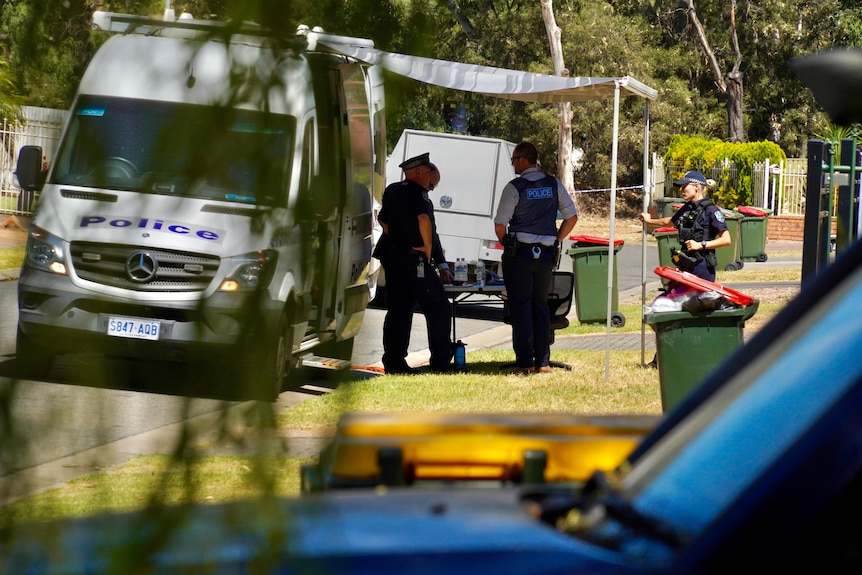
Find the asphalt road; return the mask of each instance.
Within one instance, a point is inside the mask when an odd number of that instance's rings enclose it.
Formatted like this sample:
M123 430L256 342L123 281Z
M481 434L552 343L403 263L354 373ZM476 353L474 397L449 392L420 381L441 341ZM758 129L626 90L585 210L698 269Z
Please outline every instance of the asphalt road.
M116 365L117 360L102 358L96 362L87 357L60 356L46 381L30 381L18 369L14 356L17 319L17 281L0 281L0 407L0 421L3 427L3 436L0 442L0 476L104 445L206 414L220 414L228 403L213 399L189 398L171 394L171 382L177 381L176 365L136 364ZM4 496L0 484L0 499Z

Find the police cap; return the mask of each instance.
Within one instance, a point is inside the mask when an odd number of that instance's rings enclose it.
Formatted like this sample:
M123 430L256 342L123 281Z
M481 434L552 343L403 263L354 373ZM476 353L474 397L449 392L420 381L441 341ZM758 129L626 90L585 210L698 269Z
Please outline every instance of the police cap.
M399 165L399 169L400 168L405 171L424 165L430 165L430 153L426 152L426 153L416 156L406 160Z
M681 187L687 184L692 183L700 184L704 186L709 185L704 175L698 171L694 170L686 172L682 178L678 180L673 182L673 186Z

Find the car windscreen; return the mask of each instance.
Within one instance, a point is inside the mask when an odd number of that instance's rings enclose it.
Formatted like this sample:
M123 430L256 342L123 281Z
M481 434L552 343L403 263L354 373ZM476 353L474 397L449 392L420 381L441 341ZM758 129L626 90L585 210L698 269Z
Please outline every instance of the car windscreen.
M277 205L283 202L289 167L288 155L296 131L293 117L250 110L134 99L81 96L77 101L51 179L56 184L117 189L265 205Z

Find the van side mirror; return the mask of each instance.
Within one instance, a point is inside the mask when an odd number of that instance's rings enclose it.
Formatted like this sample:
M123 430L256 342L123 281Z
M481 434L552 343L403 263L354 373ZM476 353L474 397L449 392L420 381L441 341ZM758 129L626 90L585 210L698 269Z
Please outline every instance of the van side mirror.
M28 191L37 191L43 189L47 174L47 170L42 170L42 148L39 146L27 145L20 149L15 172L18 182L19 187Z

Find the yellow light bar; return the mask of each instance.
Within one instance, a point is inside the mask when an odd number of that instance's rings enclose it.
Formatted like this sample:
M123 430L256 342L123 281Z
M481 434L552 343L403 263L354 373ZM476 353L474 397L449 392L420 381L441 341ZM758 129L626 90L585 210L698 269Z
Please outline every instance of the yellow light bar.
M547 457L543 480L550 482L587 480L596 470L609 471L617 467L659 420L659 416L608 416L598 417L561 415L417 414L347 414L342 417L325 462L327 475L341 484L372 482L382 474L378 462L378 451L383 448L398 448L401 452L405 481L432 480L480 480L519 481L524 472L526 452L544 452Z

